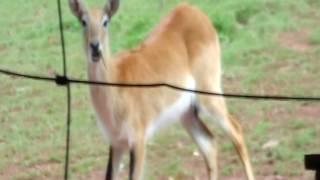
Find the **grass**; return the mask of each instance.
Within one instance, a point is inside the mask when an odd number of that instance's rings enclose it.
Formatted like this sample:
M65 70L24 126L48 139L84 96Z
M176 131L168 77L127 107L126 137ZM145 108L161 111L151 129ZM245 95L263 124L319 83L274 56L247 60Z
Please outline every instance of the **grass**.
M313 32L312 33L309 40L311 44L318 45L320 44L320 29L318 29Z
M273 0L233 0L217 1L205 0L201 1L189 0L207 13L219 32L223 49L224 88L226 92L239 93L298 95L319 95L320 84L318 80L320 67L319 14L320 3L316 0L279 1ZM0 77L0 179L61 179L63 175L65 127L65 89L55 85L3 76ZM230 111L241 119L257 177L261 178L275 174L287 177L311 177L303 169L303 154L318 152L319 148L320 129L317 110L320 106L312 104L274 102L258 102L239 100L228 100ZM55 1L23 0L3 0L0 9L0 32L0 68L41 75L52 76L56 73L62 74L61 50ZM102 138L96 124L89 100L87 87L75 85L72 87L73 99L71 165L71 179L87 178L92 172L103 171L106 163L108 146ZM200 176L205 172L201 157L192 155L197 149L188 136L178 125L156 136L148 146L146 179L173 177ZM123 1L120 10L110 26L113 52L132 47L143 39L161 16L179 2L178 0L167 1L161 6L159 1L150 2L138 0ZM64 19L69 76L86 79L84 54L82 49L81 28L67 7L67 1L63 1ZM232 176L243 172L230 142L221 130L211 126L218 136L219 148L221 176ZM293 39L289 45L281 37L290 32L299 38L301 29L310 32L307 38L300 40ZM277 139L281 143L270 152L266 152L261 146L271 139ZM294 43L307 45L307 49L302 51L293 47ZM100 0L94 0L89 3L92 7L101 4Z

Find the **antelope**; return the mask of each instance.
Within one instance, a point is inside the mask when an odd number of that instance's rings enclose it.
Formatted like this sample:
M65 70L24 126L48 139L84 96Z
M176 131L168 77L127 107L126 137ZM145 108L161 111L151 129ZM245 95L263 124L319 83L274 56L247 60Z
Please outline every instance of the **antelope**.
M83 26L84 45L87 62L88 78L91 81L125 83L133 84L164 83L190 89L222 93L221 80L221 54L217 31L213 27L208 17L196 7L185 3L179 4L160 21L143 42L136 47L112 55L109 49L109 39L108 26L119 7L120 0L108 0L103 8L97 9L88 9L82 0L69 0L70 9ZM216 139L204 123L202 116L204 115L209 118L222 129L232 141L243 165L248 179L254 180L254 177L243 135L239 122L229 114L223 97L199 95L192 93L173 90L165 87L153 88L136 88L110 87L95 85L90 85L90 92L93 108L97 116L97 121L110 144L109 159L105 176L107 180L119 179L119 165L125 152L129 152L130 157L129 180L139 180L143 178L143 167L146 151L146 143L156 131L177 121L180 122L197 145L205 161L209 180L218 180L217 150Z

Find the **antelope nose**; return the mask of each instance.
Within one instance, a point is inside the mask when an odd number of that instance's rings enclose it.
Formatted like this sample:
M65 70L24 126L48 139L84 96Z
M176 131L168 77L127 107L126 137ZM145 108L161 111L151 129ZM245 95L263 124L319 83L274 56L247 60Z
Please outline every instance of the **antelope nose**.
M98 53L99 51L99 45L100 47L99 43L90 43L90 46L92 50L94 53Z

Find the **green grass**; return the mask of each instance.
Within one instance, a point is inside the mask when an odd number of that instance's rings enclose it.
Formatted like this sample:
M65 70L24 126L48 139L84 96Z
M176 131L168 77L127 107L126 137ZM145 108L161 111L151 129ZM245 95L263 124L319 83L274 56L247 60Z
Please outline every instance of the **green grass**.
M201 1L189 0L189 2L198 6L208 15L217 29L221 40L223 53L224 86L225 92L240 93L297 95L320 95L320 84L318 80L320 76L320 54L319 11L320 5L318 0L278 0L229 0L219 1L205 0ZM63 175L66 105L65 89L55 85L9 77L0 75L0 179L61 179ZM316 104L265 102L258 102L239 100L228 100L230 110L241 120L256 173L259 177L276 173L284 177L298 176L303 173L303 154L319 151L320 126L317 122L318 113L307 113L320 107ZM41 75L52 76L56 73L62 74L61 50L55 1L28 0L2 0L0 8L0 68ZM96 125L88 94L88 87L72 85L73 96L71 166L71 179L86 178L92 172L105 170L108 146L104 141ZM198 166L202 159L192 155L197 148L179 125L158 134L148 147L146 179L155 179L161 177L195 176L205 166ZM110 25L111 47L113 52L133 47L145 37L161 16L170 10L179 0L165 1L162 7L158 1L131 0L122 2L120 10ZM66 1L62 1L63 9L69 76L86 79L85 59L82 47L81 27L69 11ZM211 126L218 137L221 175L228 176L243 171L231 143L221 130ZM283 46L280 37L287 32L298 32L305 29L311 34L304 40L308 45L307 51L299 51L293 48ZM277 139L280 143L272 152L266 152L261 147L270 139ZM96 0L88 2L92 7L101 5L101 0ZM196 163L198 167L192 168L191 163ZM272 166L265 170L264 166ZM305 106L311 110L305 111ZM269 165L270 160L275 164Z
M309 39L310 43L315 45L319 45L320 43L320 29L317 29L313 32L312 33Z

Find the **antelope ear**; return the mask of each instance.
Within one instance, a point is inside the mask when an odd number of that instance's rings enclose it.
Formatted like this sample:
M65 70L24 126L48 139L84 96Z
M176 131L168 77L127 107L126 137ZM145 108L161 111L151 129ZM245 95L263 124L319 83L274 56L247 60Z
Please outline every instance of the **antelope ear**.
M77 18L81 19L81 18L83 14L86 10L83 2L81 1L83 0L69 0L69 5L72 12Z
M106 4L104 9L106 14L109 16L110 19L117 11L119 7L120 1L121 0L107 0L107 4Z

